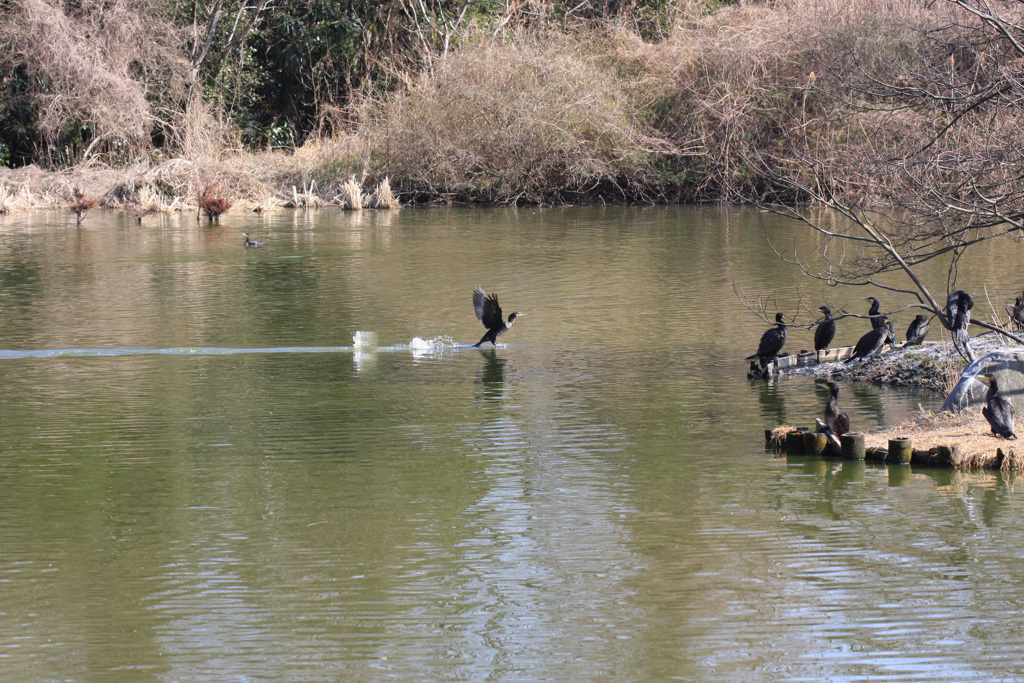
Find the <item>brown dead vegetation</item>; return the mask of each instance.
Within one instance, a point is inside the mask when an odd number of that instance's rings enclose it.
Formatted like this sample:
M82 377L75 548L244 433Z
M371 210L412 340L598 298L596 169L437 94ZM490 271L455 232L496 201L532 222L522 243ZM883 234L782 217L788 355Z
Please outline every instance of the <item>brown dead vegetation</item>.
M87 196L77 185L73 190L71 199L70 208L71 212L75 213L78 225L81 223L86 213L98 205L98 201L95 197Z
M135 84L112 82L131 56L148 72L166 74L167 90L149 95L168 113L159 123L175 161L155 159L124 167L120 178L96 191L111 205L140 201L134 194L149 186L154 204L184 210L199 192L187 167L211 169L240 205L259 210L285 205L306 209L334 203L353 209L375 205L373 187L384 180L405 201L475 201L501 204L612 201L753 201L765 195L767 181L746 163L751 155L770 156L784 166L788 155L809 154L862 182L851 185L866 196L883 198L896 174L879 174L865 159L912 147L933 132L933 113L922 108L871 109L872 93L852 88L875 66L910 55L949 65L949 55L929 54L924 32L943 28L956 46L955 27L971 25L951 4L896 0L789 0L728 6L708 15L702 5L682 3L658 36L643 36L626 22L548 26L525 24L496 31L465 21L446 52L431 57L420 72L389 74L403 86L388 95L352 103L331 127L333 137L310 141L292 154L238 152L238 134L218 111L188 90L186 69L168 51L179 38L161 26L93 46L85 37L108 34L89 29L99 16L90 2L78 14L64 14L43 0L14 0L9 40L22 57L34 56L48 88L38 105L56 121L74 115L96 130L89 147L146 151L146 134L155 120ZM143 0L116 0L107 4L128 30L138 28ZM59 31L64 42L48 46L28 45L34 30ZM948 142L979 150L984 139L967 127ZM1002 112L974 130L1014 130ZM977 59L970 69L1013 67ZM33 198L42 204L49 190L32 185ZM15 194L21 184L4 182L0 183ZM985 154L967 154L962 159L986 160ZM354 176L360 191L347 184Z
M37 113L38 128L49 142L70 138L80 140L80 150L48 149L48 160L59 163L74 158L88 158L101 151L110 158L125 159L148 150L154 118L149 99L164 102L164 111L177 119L175 101L183 101L189 78L188 62L180 51L181 33L145 0L111 0L107 2L55 3L44 0L9 0L3 4L3 19L0 23L0 44L6 48L0 56L0 72L23 68L33 87L28 94Z
M990 428L978 407L959 413L944 412L923 414L917 419L900 424L883 431L866 435L866 445L885 448L890 438L910 438L915 451L924 451L940 446L949 447L952 451L951 464L958 469L1021 469L1024 464L1024 448L1020 454L1016 451L1016 441L993 436Z
M233 201L227 197L219 184L214 183L202 186L197 197L197 205L199 210L207 217L210 222L219 222L219 217L233 206ZM197 211L197 222L199 219L199 214Z

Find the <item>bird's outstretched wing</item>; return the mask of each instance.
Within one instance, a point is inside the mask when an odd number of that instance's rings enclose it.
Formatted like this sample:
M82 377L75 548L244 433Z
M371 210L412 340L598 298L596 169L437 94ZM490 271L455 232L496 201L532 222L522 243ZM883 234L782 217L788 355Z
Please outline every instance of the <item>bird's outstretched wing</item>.
M482 288L478 287L473 291L473 299L475 311L478 318L486 328L490 329L503 324L502 312L496 294L486 295Z

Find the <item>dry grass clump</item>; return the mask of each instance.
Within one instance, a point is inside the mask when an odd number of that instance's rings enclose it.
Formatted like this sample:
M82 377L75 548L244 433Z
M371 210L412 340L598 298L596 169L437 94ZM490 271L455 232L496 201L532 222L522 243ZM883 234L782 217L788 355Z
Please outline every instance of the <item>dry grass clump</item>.
M202 186L197 196L197 204L200 211L205 214L210 222L218 222L220 215L224 213L233 206L232 200L225 196L224 191L219 184L215 183Z
M341 184L336 195L335 202L344 208L355 210L361 210L364 205L364 198L361 185L354 176Z
M285 206L291 208L320 208L327 203L316 193L316 180L311 180L308 185L304 185L302 192L298 191L295 185L292 185L292 198L290 202L286 202Z
M77 185L73 190L71 202L69 208L76 215L77 223L80 225L86 213L97 206L99 202L96 198L86 195Z
M928 450L940 446L948 446L952 451L951 464L958 469L1020 469L1024 464L1024 452L1018 454L1015 449L1016 441L992 436L990 427L978 407L960 413L942 412L933 414L925 413L918 419L900 424L883 431L866 435L867 446L887 447L889 438L906 437L911 438L914 450Z
M111 0L107 2L60 3L43 0L12 0L4 3L3 19L0 23L0 74L25 70L27 93L37 112L37 124L48 145L55 145L54 154L60 158L66 151L57 144L78 127L83 133L83 148L71 155L88 158L92 152L102 151L124 157L147 148L150 129L155 119L149 105L166 95L170 100L181 96L190 77L190 64L181 48L182 35L169 19L144 0Z
M391 189L390 178L386 177L378 183L374 190L366 199L366 204L367 208L392 210L400 208L401 204Z
M670 146L654 136L638 114L621 82L596 63L586 39L544 33L507 43L487 38L435 62L435 68L410 81L407 88L382 106L369 112L360 133L374 142L373 168L389 176L403 194L507 204L519 202L552 203L585 198L599 192L629 200L645 197L652 183L651 152L670 153Z

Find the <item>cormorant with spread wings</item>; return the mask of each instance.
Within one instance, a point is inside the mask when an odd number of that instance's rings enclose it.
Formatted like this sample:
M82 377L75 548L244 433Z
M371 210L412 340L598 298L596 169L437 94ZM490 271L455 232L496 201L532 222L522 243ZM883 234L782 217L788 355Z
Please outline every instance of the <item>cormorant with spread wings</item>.
M495 345L498 337L512 327L517 317L523 314L515 311L509 315L507 322L502 318L502 311L496 294L487 295L482 287L476 287L473 293L473 302L476 316L488 330L477 344L472 345L478 347L488 341Z

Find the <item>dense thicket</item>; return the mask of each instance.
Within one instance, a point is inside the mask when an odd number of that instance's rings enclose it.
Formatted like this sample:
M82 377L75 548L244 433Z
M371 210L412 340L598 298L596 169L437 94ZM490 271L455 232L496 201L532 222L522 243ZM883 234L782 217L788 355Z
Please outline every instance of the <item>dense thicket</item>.
M699 2L587 0L583 2L419 0L0 0L0 161L16 166L36 161L55 169L86 160L116 165L173 157L217 159L232 151L295 150L294 156L265 155L263 180L284 190L333 187L353 175L370 183L388 177L404 197L502 203L525 202L751 200L768 194L789 201L800 197L799 183L779 184L757 169L761 162L807 183L838 183L877 198L899 189L899 171L880 177L884 159L907 159L950 121L955 94L1019 81L1017 61L1003 59L1019 24L1009 23L1010 37L984 31L986 18L963 11L961 0L783 0L722 5ZM986 164L1000 131L1016 130L1013 97L986 98L959 119L935 148ZM1016 17L1021 3L995 0L985 7Z
M0 161L15 165L40 160L59 165L79 161L95 152L123 161L152 146L170 145L173 154L188 146L189 116L228 123L244 146L295 146L314 134L332 133L351 122L347 110L355 97L387 92L401 76L412 72L459 43L459 31L470 23L509 30L560 19L594 19L615 16L623 9L609 0L567 4L524 1L511 6L484 0L16 0L1 0L0 9ZM666 2L630 3L630 10L663 16Z

